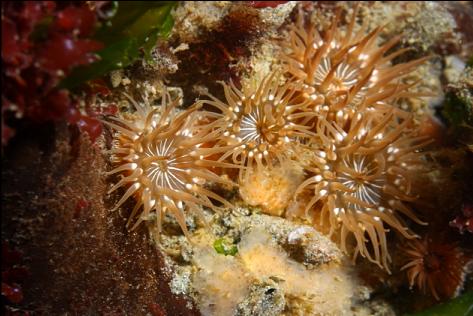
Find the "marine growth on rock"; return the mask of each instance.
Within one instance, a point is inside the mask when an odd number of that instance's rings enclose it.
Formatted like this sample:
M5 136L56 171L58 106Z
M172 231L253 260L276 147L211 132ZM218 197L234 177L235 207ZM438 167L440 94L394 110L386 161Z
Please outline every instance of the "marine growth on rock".
M117 167L109 173L122 173L123 177L110 191L125 186L127 190L117 204L116 209L133 195L138 199L130 217L138 217L137 224L155 214L160 232L162 214L169 210L187 235L185 217L188 210L199 212L201 206L217 209L211 198L231 208L230 203L209 189L208 183L232 184L228 177L224 179L213 172L214 168L239 168L237 183L251 187L251 175L254 170L284 166L289 161L299 163L307 177L299 186L294 200L305 199L309 201L302 211L290 214L316 221L341 243L341 250L365 257L388 271L390 259L387 233L390 227L407 239L417 238L407 222L425 224L414 212L408 204L418 198L412 179L415 174L427 170L424 148L430 141L428 137L420 136L411 114L398 108L395 102L400 98L420 96L407 90L413 85L402 83L402 77L424 62L426 58L393 65L392 61L407 50L403 49L390 52L401 38L397 36L379 45L381 27L368 33L366 25L356 26L357 4L347 26L340 26L340 10L336 14L331 26L321 32L300 14L295 24L290 26L286 39L281 45L281 64L254 87L237 88L233 82L223 83L224 101L209 94L207 99L197 100L195 105L180 113L165 94L160 109L134 103L137 111L134 119L115 118L107 124L117 131L112 152ZM199 110L204 105L207 110Z

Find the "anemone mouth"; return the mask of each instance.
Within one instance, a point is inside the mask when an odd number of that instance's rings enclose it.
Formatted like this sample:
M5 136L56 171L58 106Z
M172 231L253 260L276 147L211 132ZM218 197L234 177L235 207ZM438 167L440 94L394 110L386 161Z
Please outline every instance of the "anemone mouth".
M361 155L352 155L343 158L340 164L341 166L337 173L337 181L351 191L348 194L352 196L354 200L357 200L375 207L382 201L383 187L387 180L383 174L382 167L376 158L376 157ZM346 207L360 211L362 208L359 204L348 202Z
M312 83L319 95L324 96L326 102L330 107L335 107L339 104L344 103L352 90L357 89L357 85L362 78L362 74L360 68L346 61L341 62L337 65L334 65L329 57L324 57L314 73ZM369 86L375 84L376 80L376 75L371 75L368 80L368 82L359 89L351 98L350 102L345 105L354 107L362 103L363 97L367 94ZM329 80L328 86L326 83L328 78Z
M143 165L144 173L153 185L152 189L154 194L157 194L158 188L161 187L176 191L185 190L187 179L185 174L187 165L192 163L184 153L179 153L179 152L173 139L166 139L157 141L156 143L148 146L144 152L144 158L136 163Z
M333 80L330 84L329 89L332 90L335 88L335 90L348 90L352 87L358 82L359 74L359 69L354 67L348 63L344 62L337 65L333 76ZM331 62L329 58L323 58L320 65L316 70L314 74L314 79L313 79L315 86L319 86L323 83L325 79L329 74L332 68Z
M287 122L283 119L282 122L269 121L267 115L269 113L261 113L260 109L257 106L251 113L243 114L235 123L234 131L236 131L234 135L241 144L248 144L252 149L259 146L268 147L274 145L280 144L282 139L286 134L284 125Z
M411 240L405 243L402 248L405 256L405 263L401 270L405 270L408 278L410 287L413 288L414 286L424 294L429 293L437 300L454 297L458 292L465 277L465 267L468 261L467 257L457 243L448 242L439 237L434 237L427 235L421 240Z

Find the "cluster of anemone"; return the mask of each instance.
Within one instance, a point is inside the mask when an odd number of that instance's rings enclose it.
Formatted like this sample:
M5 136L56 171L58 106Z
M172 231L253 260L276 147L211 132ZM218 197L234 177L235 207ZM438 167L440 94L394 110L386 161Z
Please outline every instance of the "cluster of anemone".
M397 98L417 96L407 90L410 86L401 82L402 76L414 70L425 58L392 66L393 59L406 51L402 49L386 55L399 41L398 36L378 46L381 27L366 33L366 26L362 26L355 33L357 6L346 28L339 26L339 10L330 27L321 32L301 18L288 30L287 39L281 46L282 63L280 70L272 72L264 78L256 89L245 85L239 89L233 82L223 83L225 99L221 100L209 94L207 100L199 100L187 110L176 113L176 103L164 95L161 107L154 108L146 104L135 104L137 114L131 118L116 118L107 123L117 131L112 154L117 167L109 173L122 173L123 177L110 191L126 185L127 190L114 208L118 207L133 195L137 201L131 216L137 225L144 220L156 218L159 231L163 214L168 211L173 214L186 234L185 215L187 211L201 212L202 206L218 210L215 200L227 206L231 204L208 188L211 183L246 185L252 172L284 166L286 162L299 163L304 169L306 177L296 190L295 201L304 198L309 202L299 216L317 220L339 241L342 249L364 257L388 270L390 258L388 248L387 231L391 228L411 240L417 236L409 227L410 222L423 223L415 214L408 204L418 198L412 181L413 175L425 166L423 149L429 140L418 134L411 114L401 110L394 105ZM239 168L237 179L225 180L214 172L215 168ZM200 110L205 105L206 111Z

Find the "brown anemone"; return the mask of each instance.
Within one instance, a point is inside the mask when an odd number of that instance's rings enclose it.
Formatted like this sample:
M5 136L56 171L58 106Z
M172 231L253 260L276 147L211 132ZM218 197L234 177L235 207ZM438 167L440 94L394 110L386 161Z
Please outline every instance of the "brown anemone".
M444 299L453 297L457 295L463 284L465 276L465 267L467 263L467 257L457 243L442 240L438 237L427 236L421 240L412 240L407 242L404 248L406 259L406 263L401 269L406 271L409 282L411 288L415 286L426 295L428 290L436 300Z

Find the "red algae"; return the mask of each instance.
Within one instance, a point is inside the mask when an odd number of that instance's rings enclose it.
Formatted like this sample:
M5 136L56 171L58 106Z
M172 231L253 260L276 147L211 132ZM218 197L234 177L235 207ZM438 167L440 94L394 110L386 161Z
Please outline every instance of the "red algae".
M23 293L21 283L28 277L29 273L27 269L23 266L21 266L21 262L23 257L23 254L11 247L5 242L3 242L2 247L2 272L1 295L7 299L10 303L17 304L21 303L23 300Z
M464 204L462 207L462 211L460 215L459 215L454 219L450 222L450 226L456 228L462 235L465 231L466 232L473 234L473 205L471 204Z
M74 67L92 63L97 59L94 53L104 47L102 43L87 38L92 34L98 20L97 15L85 2L65 6L51 1L34 1L21 3L2 2L2 60L5 69L2 75L3 86L2 91L2 132L2 145L6 145L8 141L14 134L14 128L20 118L39 123L67 120L69 111L74 105L68 91L58 88L58 84Z

